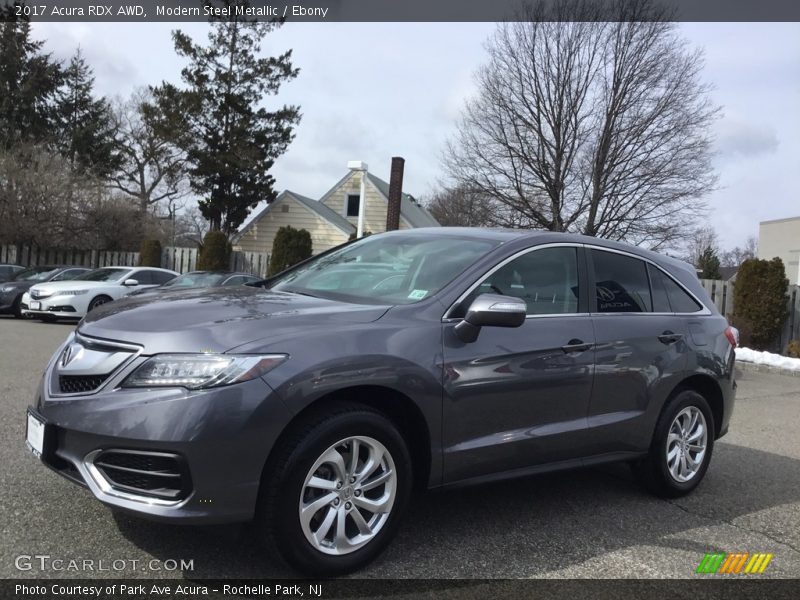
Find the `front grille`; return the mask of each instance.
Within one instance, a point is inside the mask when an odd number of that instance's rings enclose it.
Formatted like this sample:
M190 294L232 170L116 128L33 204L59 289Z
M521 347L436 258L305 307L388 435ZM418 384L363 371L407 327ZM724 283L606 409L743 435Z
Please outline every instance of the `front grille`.
M73 393L90 392L99 388L108 377L108 373L104 375L58 375L60 393Z
M188 496L191 490L191 482L185 461L178 455L170 453L127 450L108 450L103 452L94 460L94 464L113 488L123 492L172 500L180 500Z
M31 298L35 299L39 299L48 297L52 294L45 292L41 292L37 290L31 290L30 294Z

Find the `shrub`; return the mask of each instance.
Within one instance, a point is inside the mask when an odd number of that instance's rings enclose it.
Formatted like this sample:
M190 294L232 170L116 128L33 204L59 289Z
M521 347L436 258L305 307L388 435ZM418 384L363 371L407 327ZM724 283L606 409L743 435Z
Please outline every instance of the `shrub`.
M227 237L224 233L218 230L212 230L207 233L204 238L199 253L197 264L197 270L220 271L224 271L229 269L230 261L230 257L232 249Z
M161 262L162 248L161 243L157 240L142 240L140 248L138 266L161 267Z
M737 273L734 291L734 313L732 317L733 324L739 329L743 346L747 346L760 350L774 350L776 346L785 321L788 316L788 284L782 260L776 257L770 260L748 259L740 267Z
M787 347L787 356L795 358L800 358L800 339L796 339L790 341Z
M276 234L273 245L269 266L269 274L274 275L308 258L312 255L312 242L310 234L306 229L295 229L290 226L285 226L280 228Z

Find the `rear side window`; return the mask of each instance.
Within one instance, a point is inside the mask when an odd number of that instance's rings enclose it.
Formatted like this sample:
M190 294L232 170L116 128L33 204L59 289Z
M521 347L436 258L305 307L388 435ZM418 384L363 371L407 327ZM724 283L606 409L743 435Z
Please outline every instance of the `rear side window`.
M159 271L149 271L152 282L160 285L168 282L176 277L171 273Z
M130 278L134 279L141 285L150 285L153 283L150 271L139 271L134 273Z
M651 312L653 308L646 263L638 259L619 254L597 250L592 250L592 257L594 265L595 283L595 293L597 301L597 312L602 313Z
M657 312L692 313L700 311L703 307L680 286L671 278L663 273L655 267L649 266L653 287L654 299L661 294L667 299L669 308L665 310L653 309ZM657 292L660 287L661 292Z

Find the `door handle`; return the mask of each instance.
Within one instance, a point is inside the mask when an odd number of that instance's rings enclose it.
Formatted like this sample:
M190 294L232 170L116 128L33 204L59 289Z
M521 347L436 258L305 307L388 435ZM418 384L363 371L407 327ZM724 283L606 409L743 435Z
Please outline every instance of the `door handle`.
M562 346L562 351L565 353L573 353L586 351L592 347L592 344L586 343L579 339L571 339L566 345Z
M666 345L674 343L682 339L684 335L674 333L668 330L658 336L659 341Z

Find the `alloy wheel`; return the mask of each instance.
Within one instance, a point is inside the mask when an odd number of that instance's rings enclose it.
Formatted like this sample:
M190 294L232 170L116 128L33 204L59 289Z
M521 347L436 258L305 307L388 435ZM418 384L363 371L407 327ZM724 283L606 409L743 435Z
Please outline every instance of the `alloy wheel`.
M694 406L689 406L680 411L671 424L667 438L666 447L666 454L667 466L671 476L677 482L684 483L694 478L702 466L707 451L708 435L708 429L705 418L701 410Z
M315 462L309 470L302 488L299 504L299 516L302 529L307 540L318 551L331 555L344 555L355 551L371 542L388 521L394 502L397 489L397 474L392 456L384 445L370 437L354 436L342 440L329 447Z

